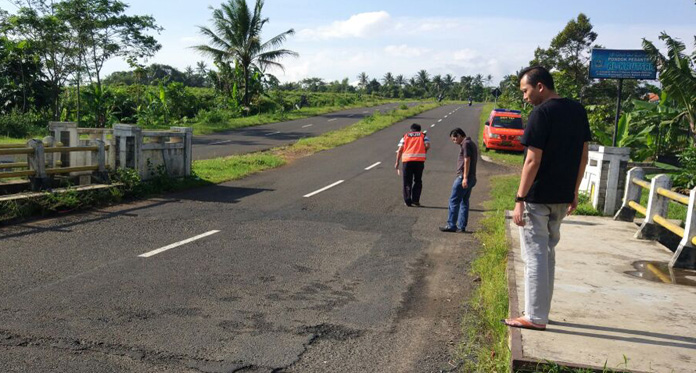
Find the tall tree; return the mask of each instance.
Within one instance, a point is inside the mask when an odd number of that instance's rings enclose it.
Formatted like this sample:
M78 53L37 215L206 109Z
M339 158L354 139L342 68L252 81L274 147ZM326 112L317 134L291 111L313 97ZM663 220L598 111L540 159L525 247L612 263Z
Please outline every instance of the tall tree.
M367 87L369 83L369 79L368 75L364 72L362 72L357 76L358 82L358 86L363 90L365 90Z
M559 82L559 92L563 95L571 96L577 99L582 99L584 89L589 85L588 69L591 49L593 44L597 37L589 18L581 12L576 19L570 20L561 32L553 38L549 50L538 48L535 52L535 59L531 61L531 65L541 65L551 69L555 69L559 71L557 75Z
M81 63L90 80L101 88L101 73L105 63L113 58L121 57L133 63L139 59L153 56L161 47L154 37L146 33L151 31L159 32L163 29L155 23L155 19L150 16L132 16L124 14L129 5L117 0L63 0L57 4L57 15L66 21L75 34Z
M75 69L75 58L78 54L76 42L67 24L58 17L56 4L44 0L12 0L12 3L18 7L17 13L8 17L4 23L6 28L5 33L13 39L27 40L32 41L42 61L43 71L47 78L51 89L51 112L54 120L60 119L60 95L62 88Z
M273 37L265 42L260 41L263 27L269 22L269 18L262 18L263 0L256 0L253 10L248 7L246 0L230 0L218 9L212 8L213 12L212 19L213 24L212 29L207 27L199 27L200 32L210 39L210 45L199 45L194 48L231 68L233 63L241 68L242 82L244 89L243 101L244 105L249 106L250 100L250 79L253 74L262 73L269 67L284 68L279 62L282 58L289 56L299 56L296 52L286 49L275 49L282 46L287 37L294 34L294 30L290 29Z

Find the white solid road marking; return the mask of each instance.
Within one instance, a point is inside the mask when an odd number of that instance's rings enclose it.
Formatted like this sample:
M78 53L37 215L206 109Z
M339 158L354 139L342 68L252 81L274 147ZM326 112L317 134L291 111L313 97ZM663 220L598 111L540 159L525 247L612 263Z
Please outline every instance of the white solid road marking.
M334 119L329 119L328 122L336 121L338 119L336 118L332 118Z
M339 181L313 192L305 195L303 197L307 198L310 197L327 190L340 184L344 182L344 180L339 180Z
M302 126L302 128L305 128L313 126L313 124L310 124Z
M269 136L281 133L281 131L275 131L277 132L268 133L264 136Z
M138 256L141 257L147 258L171 249L197 240L220 232L219 230L213 230L203 234L181 241L171 244Z
M226 141L221 141L208 144L210 145L218 145L232 142L232 140L224 140Z
M366 170L370 170L375 167L381 164L381 162L378 162L364 169Z

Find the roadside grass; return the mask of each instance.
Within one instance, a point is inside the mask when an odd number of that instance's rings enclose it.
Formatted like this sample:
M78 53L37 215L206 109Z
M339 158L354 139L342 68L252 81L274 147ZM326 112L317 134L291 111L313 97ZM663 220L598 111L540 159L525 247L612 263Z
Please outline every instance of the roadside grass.
M508 296L506 274L508 243L506 235L505 211L514 209L514 199L509 197L514 195L520 179L517 175L506 175L491 178L491 199L483 204L487 211L481 222L481 229L474 234L482 248L482 254L472 263L472 273L480 280L480 284L469 304L469 311L465 315L462 323L463 333L466 337L460 347L460 358L464 363L463 372L500 372L509 371L510 352L508 345L507 329L499 320L508 316Z
M13 137L0 136L0 144L25 144L27 141L27 139L11 138Z
M485 127L485 123L489 116L491 111L495 108L495 103L489 103L484 104L482 108L479 121L480 125L479 130L479 148L482 156L486 156L490 158L494 161L500 163L517 167L521 167L523 160L523 153L519 152L515 152L494 150L484 151L483 140L483 132Z
M667 219L676 220L681 220L681 226L683 226L686 219L688 207L687 206L670 200L668 204L668 208ZM640 204L645 207L648 205L649 191L645 189L642 189ZM636 212L636 216L639 217L644 218L645 216L638 212Z
M46 192L41 196L27 200L0 202L0 224L33 216L44 216L120 202L126 199L143 198L162 193L215 184L238 179L269 169L279 167L297 158L310 155L320 151L343 145L369 135L407 118L439 106L441 104L431 103L404 109L405 105L386 114L375 113L350 126L315 137L303 139L294 144L259 152L194 162L192 166L193 176L181 179L169 178L163 169L152 169L153 178L143 183L134 170L120 170L112 175L113 180L121 184L117 187L98 191L82 192L70 191L61 194Z
M280 167L286 163L285 159L268 151L255 153L238 155L229 157L206 160L195 161L192 167L197 177L204 182L217 184L226 181L240 179L248 175L268 169Z

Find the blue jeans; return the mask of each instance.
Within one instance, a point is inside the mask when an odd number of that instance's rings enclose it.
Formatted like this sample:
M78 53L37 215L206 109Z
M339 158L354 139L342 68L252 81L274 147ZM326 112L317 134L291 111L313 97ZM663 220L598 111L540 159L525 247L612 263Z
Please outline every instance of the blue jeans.
M462 187L462 182L463 178L460 174L454 181L452 188L452 192L449 201L449 212L447 224L447 227L451 229L458 228L462 230L466 228L468 222L469 202L472 188L476 185L476 180L470 181L467 189Z

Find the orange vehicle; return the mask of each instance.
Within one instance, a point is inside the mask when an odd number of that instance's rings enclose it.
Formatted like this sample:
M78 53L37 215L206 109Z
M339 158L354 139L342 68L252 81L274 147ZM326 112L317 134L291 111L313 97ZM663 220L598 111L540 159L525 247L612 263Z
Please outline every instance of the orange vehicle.
M485 152L491 149L513 151L524 151L524 147L520 142L524 131L524 127L520 111L507 109L493 109L490 114L488 119L485 123L485 127L483 133L483 147Z

